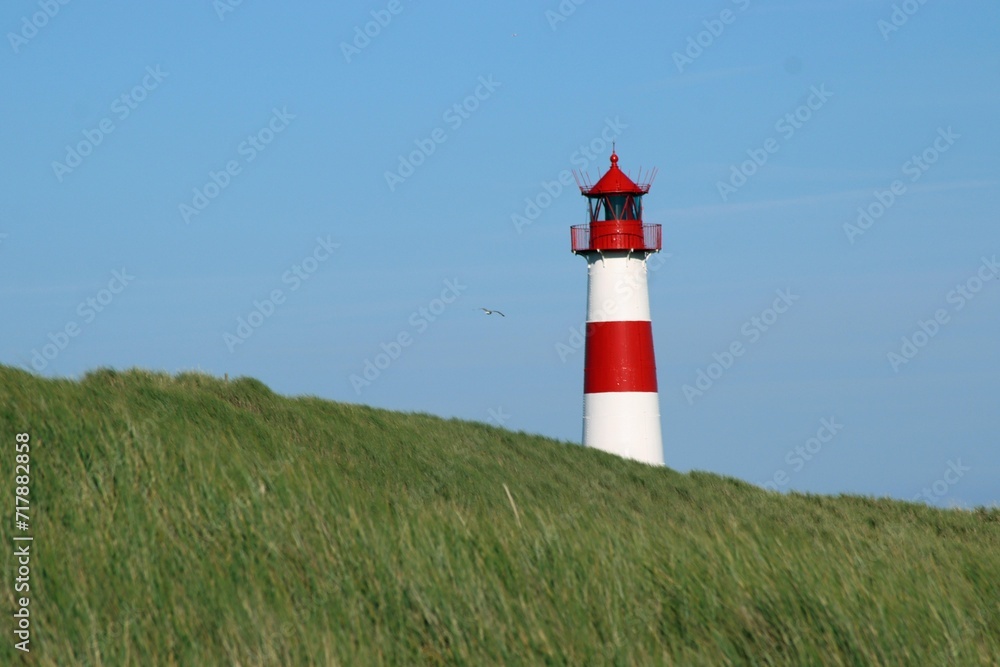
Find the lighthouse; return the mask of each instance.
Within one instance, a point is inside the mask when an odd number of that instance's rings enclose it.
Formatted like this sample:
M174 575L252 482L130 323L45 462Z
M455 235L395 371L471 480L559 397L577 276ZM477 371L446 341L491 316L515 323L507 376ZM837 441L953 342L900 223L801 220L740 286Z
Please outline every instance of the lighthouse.
M618 166L618 156L613 151L609 170L592 186L584 176L579 179L581 192L588 202L589 223L571 227L572 251L586 259L588 268L588 289L584 373L583 444L624 457L656 465L664 464L647 276L647 259L661 248L661 225L642 222L642 197L648 193L655 169L644 184L634 183Z

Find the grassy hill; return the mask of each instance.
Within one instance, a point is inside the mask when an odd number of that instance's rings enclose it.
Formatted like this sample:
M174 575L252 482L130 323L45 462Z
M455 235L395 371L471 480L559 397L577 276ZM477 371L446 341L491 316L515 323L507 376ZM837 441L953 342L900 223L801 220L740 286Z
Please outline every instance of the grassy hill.
M14 664L15 569L13 517L15 433L31 434L31 664L40 665L640 665L1000 665L1000 510L948 511L888 500L772 494L733 479L645 466L591 450L486 425L278 395L253 379L226 382L199 374L97 371L78 382L43 379L0 366L0 489L8 507L0 525L3 560L0 664Z

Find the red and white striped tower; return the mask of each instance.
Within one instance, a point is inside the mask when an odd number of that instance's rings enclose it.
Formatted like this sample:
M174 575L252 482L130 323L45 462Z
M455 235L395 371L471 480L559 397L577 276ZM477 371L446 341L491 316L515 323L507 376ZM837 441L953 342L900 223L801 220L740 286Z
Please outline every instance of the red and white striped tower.
M586 258L588 265L588 301L584 379L583 444L625 457L656 465L664 463L647 279L647 257L661 249L661 225L642 223L642 196L649 192L650 182L637 184L618 168L618 156L612 152L610 169L592 186L582 178L581 192L588 199L589 223L571 227L573 252Z

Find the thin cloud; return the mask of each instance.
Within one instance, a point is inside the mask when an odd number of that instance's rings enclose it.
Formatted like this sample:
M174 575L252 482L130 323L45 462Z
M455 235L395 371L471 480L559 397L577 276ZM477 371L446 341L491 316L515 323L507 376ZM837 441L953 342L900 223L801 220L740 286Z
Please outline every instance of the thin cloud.
M785 208L808 207L831 202L855 200L871 196L872 188L863 188L831 193L745 202L722 203L670 209L663 209L656 212L660 216L678 217L682 218L719 216L729 214ZM954 182L916 185L907 188L907 193L923 193L967 189L979 189L1000 185L1000 180L968 180Z
M762 65L724 68L689 74L684 74L669 78L653 80L644 85L642 90L655 90L665 88L674 88L700 84L701 83L759 72L764 70Z

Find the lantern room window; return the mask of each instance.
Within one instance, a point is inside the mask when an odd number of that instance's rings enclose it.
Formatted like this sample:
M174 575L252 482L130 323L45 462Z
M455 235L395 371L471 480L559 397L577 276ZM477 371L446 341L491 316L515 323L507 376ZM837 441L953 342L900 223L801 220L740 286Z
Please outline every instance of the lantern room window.
M605 220L642 220L641 195L623 194L614 194L588 200L590 216L590 221L595 222Z

